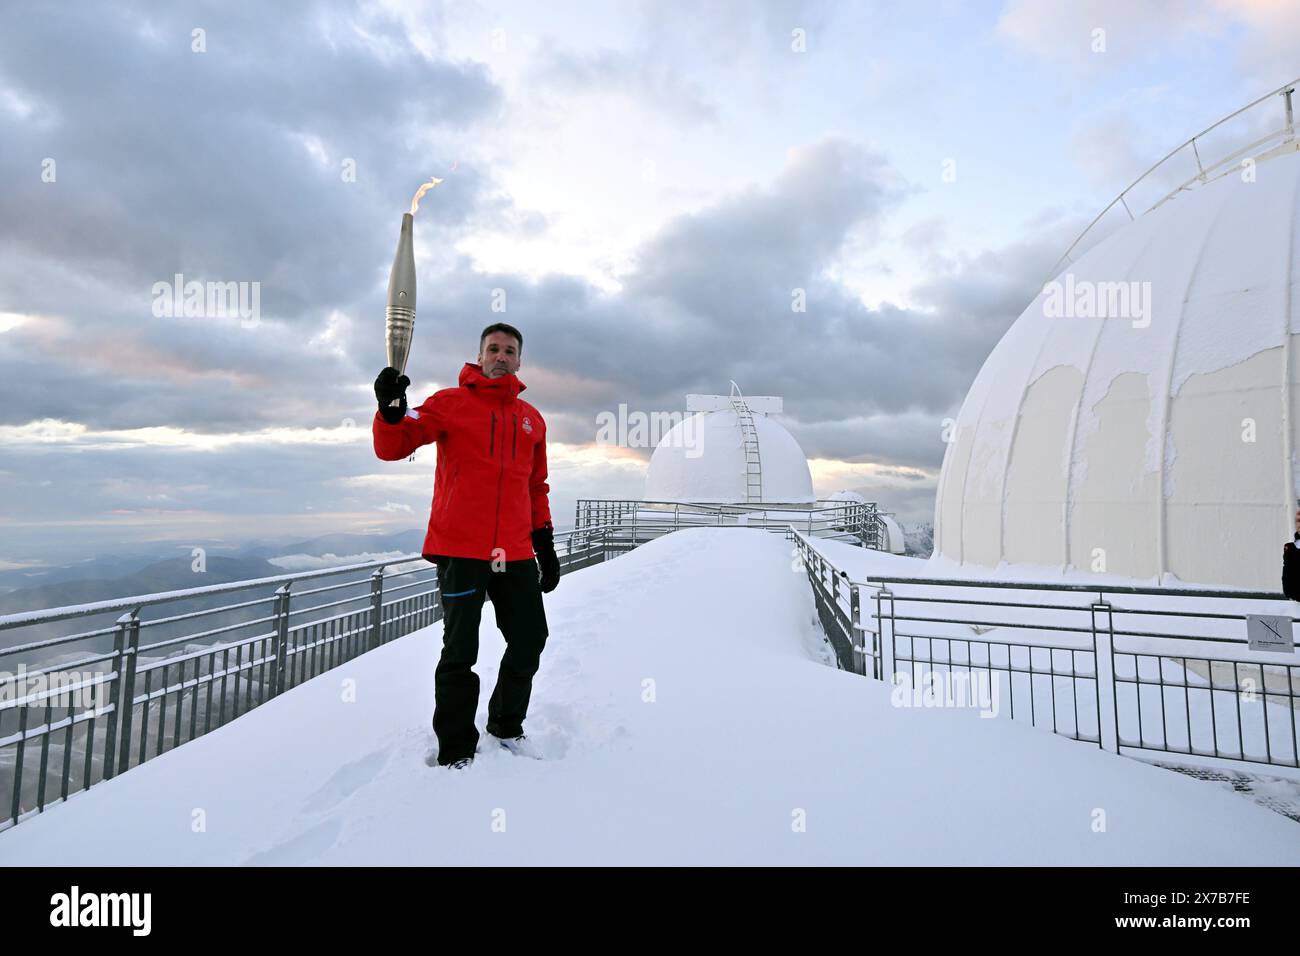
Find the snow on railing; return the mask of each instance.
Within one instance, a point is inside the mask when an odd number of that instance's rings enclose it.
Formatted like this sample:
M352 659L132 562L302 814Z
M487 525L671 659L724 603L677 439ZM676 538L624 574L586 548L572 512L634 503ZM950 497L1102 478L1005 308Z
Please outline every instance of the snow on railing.
M575 531L593 525L607 527L621 538L648 538L689 527L712 526L741 526L783 533L792 521L797 521L801 528L817 537L847 540L869 548L881 549L887 533L876 503L826 499L805 503L722 503L669 501L634 499L578 499L576 504Z
M821 621L842 668L895 685L895 693L938 695L936 706L979 690L994 692L988 704L999 713L1120 754L1211 768L1244 764L1300 770L1300 666L1296 662L1294 603L1275 593L1188 587L1178 588L868 574L855 578L818 549L818 541L793 525L788 529L812 586Z

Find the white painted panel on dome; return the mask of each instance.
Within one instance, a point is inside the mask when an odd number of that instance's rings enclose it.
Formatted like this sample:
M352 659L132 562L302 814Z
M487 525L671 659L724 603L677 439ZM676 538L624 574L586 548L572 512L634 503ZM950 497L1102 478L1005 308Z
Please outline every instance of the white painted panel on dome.
M961 548L963 501L962 488L969 465L970 451L973 444L973 426L968 424L964 426L956 425L952 427L951 439L945 452L935 504L934 543L935 552L957 561L962 561Z
M960 546L964 561L993 566L999 562L1002 547L1001 532L1002 481L1005 447L1009 441L1012 422L1008 420L993 421L985 419L978 422L971 444L972 448L968 467L964 475L964 488L962 498L962 540Z
M704 413L689 417L676 425L663 436L652 455L647 471L645 497L649 500L719 502L735 501L737 484L744 481L742 440L733 413Z
M1280 571L1280 547L1290 523L1289 500L1280 465L1284 458L1282 428L1281 347L1264 351L1242 363L1214 373L1191 376L1173 403L1170 424L1173 443L1177 450L1166 483L1167 569L1183 581L1210 582L1262 590L1277 590ZM1224 555L1235 555L1225 563Z
M691 415L666 433L652 455L646 474L645 496L646 500L742 503L747 500L747 474L743 437L735 412L729 409ZM762 500L776 503L809 502L814 500L811 477L806 458L795 440L779 422L761 416L754 419L762 463Z
M1028 321L1016 321L995 347L978 376L983 401L976 413L980 420L1009 420L1017 414L1023 388L1028 384L1029 378L1048 333L1048 324L1040 312L1030 314Z
M1101 571L1148 579L1158 574L1157 550L1159 494L1159 476L1145 467L1144 457L1149 438L1148 426L1150 397L1145 376L1133 372L1116 378L1102 402L1093 410L1095 426L1080 435L1086 467L1072 475L1068 534L1071 565L1082 570L1091 570L1101 561Z
M1281 590L1282 546L1285 540L1278 532L1279 518L1285 518L1284 508L1272 506L1214 503L1199 503L1195 505L1168 504L1168 532L1169 572L1184 583L1238 587L1277 593Z
M765 417L758 417L754 421L760 449L762 478L762 496L764 501L779 502L810 502L815 500L810 470L807 459L797 441L779 422Z
M1278 344L1284 320L1287 289L1276 287L1244 290L1235 294L1196 298L1186 304L1170 391L1176 394L1190 376L1211 373L1247 361L1258 353Z
M1290 367L1287 376L1289 399L1286 408L1289 421L1291 460L1290 465L1291 494L1296 508L1300 510L1300 335L1290 335L1289 359Z
M1123 235L1096 247L1078 262L1066 268L1054 281L1058 287L1056 300L1051 303L1046 295L1040 295L1025 312L1034 320L1047 322L1047 337L1040 350L1031 378L1035 379L1058 365L1069 364L1083 372L1091 366L1096 343L1106 322L1105 311L1099 308L1081 315L1079 298L1086 284L1095 302L1099 288L1103 301L1110 302L1106 286L1121 282L1130 284L1141 280L1143 258L1153 241L1152 231L1143 219L1128 227ZM1055 312L1049 310L1049 305L1055 306Z
M1070 430L1066 425L1072 420L1082 386L1082 373L1075 367L1063 365L1040 377L1027 392L1009 463L1003 507L1004 538L1002 561L1060 566L1065 560L1065 508Z
M1083 437L1097 429L1096 411L1122 376L1139 375L1149 393L1143 404L1146 441L1142 448L1140 462L1147 471L1156 472L1159 468L1163 424L1165 380L1170 373L1186 290L1194 275L1196 262L1194 250L1173 254L1168 243L1157 239L1145 247L1125 279L1150 284L1149 319L1115 318L1105 320L1085 382L1072 458L1071 487L1078 487L1084 480L1090 457L1084 452ZM1103 281L1110 277L1093 277Z
M1079 279L1095 283L1121 281L1138 282L1146 298L1143 315L1106 319L1087 375L1081 424L1087 424L1091 409L1104 398L1117 376L1135 372L1146 376L1153 396L1165 387L1183 318L1184 304L1202 261L1202 247L1232 198L1226 192L1211 193L1208 188L1186 202L1173 201L1122 230L1111 240L1131 257L1130 266L1122 272L1103 265L1103 260L1086 257L1077 270ZM1158 402L1151 407L1152 429L1158 429L1164 406ZM1158 452L1147 455L1149 468L1158 464Z
M1214 372L1246 360L1258 352L1278 344L1290 293L1288 275L1296 189L1300 180L1275 166L1274 173L1255 183L1230 182L1232 201L1224 207L1215 228L1208 233L1196 275L1188 290L1182 316L1171 391L1175 394L1190 375ZM1282 216L1272 207L1278 206L1286 213ZM1300 164L1289 163L1296 170Z
M1225 177L1206 190L1207 196L1219 194L1220 208L1212 213L1209 203L1199 202L1196 208L1207 207L1199 225L1204 241L1195 281L1189 290L1189 298L1236 293L1245 290L1285 284L1295 215L1294 211L1300 164L1288 161L1269 167L1269 173L1252 183L1242 183L1238 177Z

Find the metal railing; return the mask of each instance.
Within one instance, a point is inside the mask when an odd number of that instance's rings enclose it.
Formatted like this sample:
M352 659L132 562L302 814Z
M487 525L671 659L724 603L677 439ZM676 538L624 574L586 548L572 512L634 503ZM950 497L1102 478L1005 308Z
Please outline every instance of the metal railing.
M938 676L949 692L959 676L972 688L981 681L1005 699L1005 716L1127 756L1163 754L1201 763L1216 760L1275 767L1300 768L1297 716L1300 705L1300 667L1286 653L1251 651L1243 631L1249 614L1277 615L1294 624L1284 597L1265 593L880 576L855 580L818 551L816 534L787 523L783 526L807 572L822 623L842 668L885 682L904 674L915 688ZM27 668L22 680L47 684L0 696L0 794L10 797L0 832L76 793L209 732L303 682L441 618L436 569L413 554L401 558L0 617L0 634L76 623L83 630L0 647L0 691L14 664ZM687 518L700 515L683 505L672 524L632 522L637 509L624 509L619 519L555 534L563 573L605 561L669 531L700 526ZM590 512L616 513L621 502L595 502ZM107 615L116 618L102 626L84 627Z
M1158 588L868 575L857 581L818 551L812 538L792 526L789 533L810 579L820 619L841 667L869 677L971 705L979 689L997 697L980 701L1004 715L1119 754L1170 757L1205 766L1221 761L1300 769L1300 665L1296 660L1291 603L1279 594L1194 588ZM1251 650L1247 630L1250 617L1272 619L1291 644L1287 651Z
M1 832L71 795L218 728L301 683L442 618L436 568L415 553L393 559L0 616L0 746L0 824ZM607 540L605 527L554 535L563 574L599 562L620 551Z
M608 528L613 541L633 546L682 528L743 526L785 534L792 524L814 537L839 540L879 550L888 536L876 503L835 500L820 500L805 504L694 503L631 499L578 499L576 503L575 532L590 527Z
M1072 255L1103 218L1117 206L1121 207L1131 220L1155 209L1180 193L1213 180L1230 172L1245 160L1258 157L1267 150L1290 146L1300 148L1296 141L1292 96L1300 77L1264 95L1221 119L1171 150L1116 196L1084 229L1055 264L1046 280L1053 280L1065 266L1073 262ZM1234 143L1248 137L1245 144L1229 148L1221 158L1208 163L1202 158L1200 145L1213 133L1239 117L1259 118L1257 107L1276 98L1282 99L1282 123L1280 127L1272 126L1263 134L1253 131L1233 137ZM1130 194L1148 181L1173 172L1171 167L1180 158L1190 155L1195 165L1195 172L1186 176L1175 174L1175 185L1159 194L1159 198L1145 209L1135 214L1129 203Z

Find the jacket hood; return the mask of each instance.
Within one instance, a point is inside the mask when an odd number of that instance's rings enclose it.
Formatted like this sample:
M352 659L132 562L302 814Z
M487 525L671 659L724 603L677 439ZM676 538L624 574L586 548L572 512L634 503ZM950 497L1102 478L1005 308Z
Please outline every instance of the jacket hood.
M526 389L526 385L513 374L491 378L484 375L481 366L476 363L465 363L459 375L459 386L468 387L488 396L506 396L513 398Z

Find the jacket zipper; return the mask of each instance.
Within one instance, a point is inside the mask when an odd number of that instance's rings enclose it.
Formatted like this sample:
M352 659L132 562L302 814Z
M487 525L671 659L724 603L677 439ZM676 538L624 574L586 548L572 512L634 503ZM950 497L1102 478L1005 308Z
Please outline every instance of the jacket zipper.
M459 472L459 464L457 464L454 469L451 477L450 486L444 503L441 509L445 512L450 510L457 484Z
M512 416L513 425L512 436L512 461L516 456L517 435L518 429L518 418L516 414L515 416Z
M492 550L495 554L499 532L501 493L504 470L504 454L501 460L499 471L494 532L492 542ZM503 414L503 427L504 425L504 410L505 400L503 399L501 403ZM495 434L495 413L493 413L494 432Z
M490 447L489 451L490 457L494 455L494 444L496 421L495 413L493 411L492 415L490 429Z

